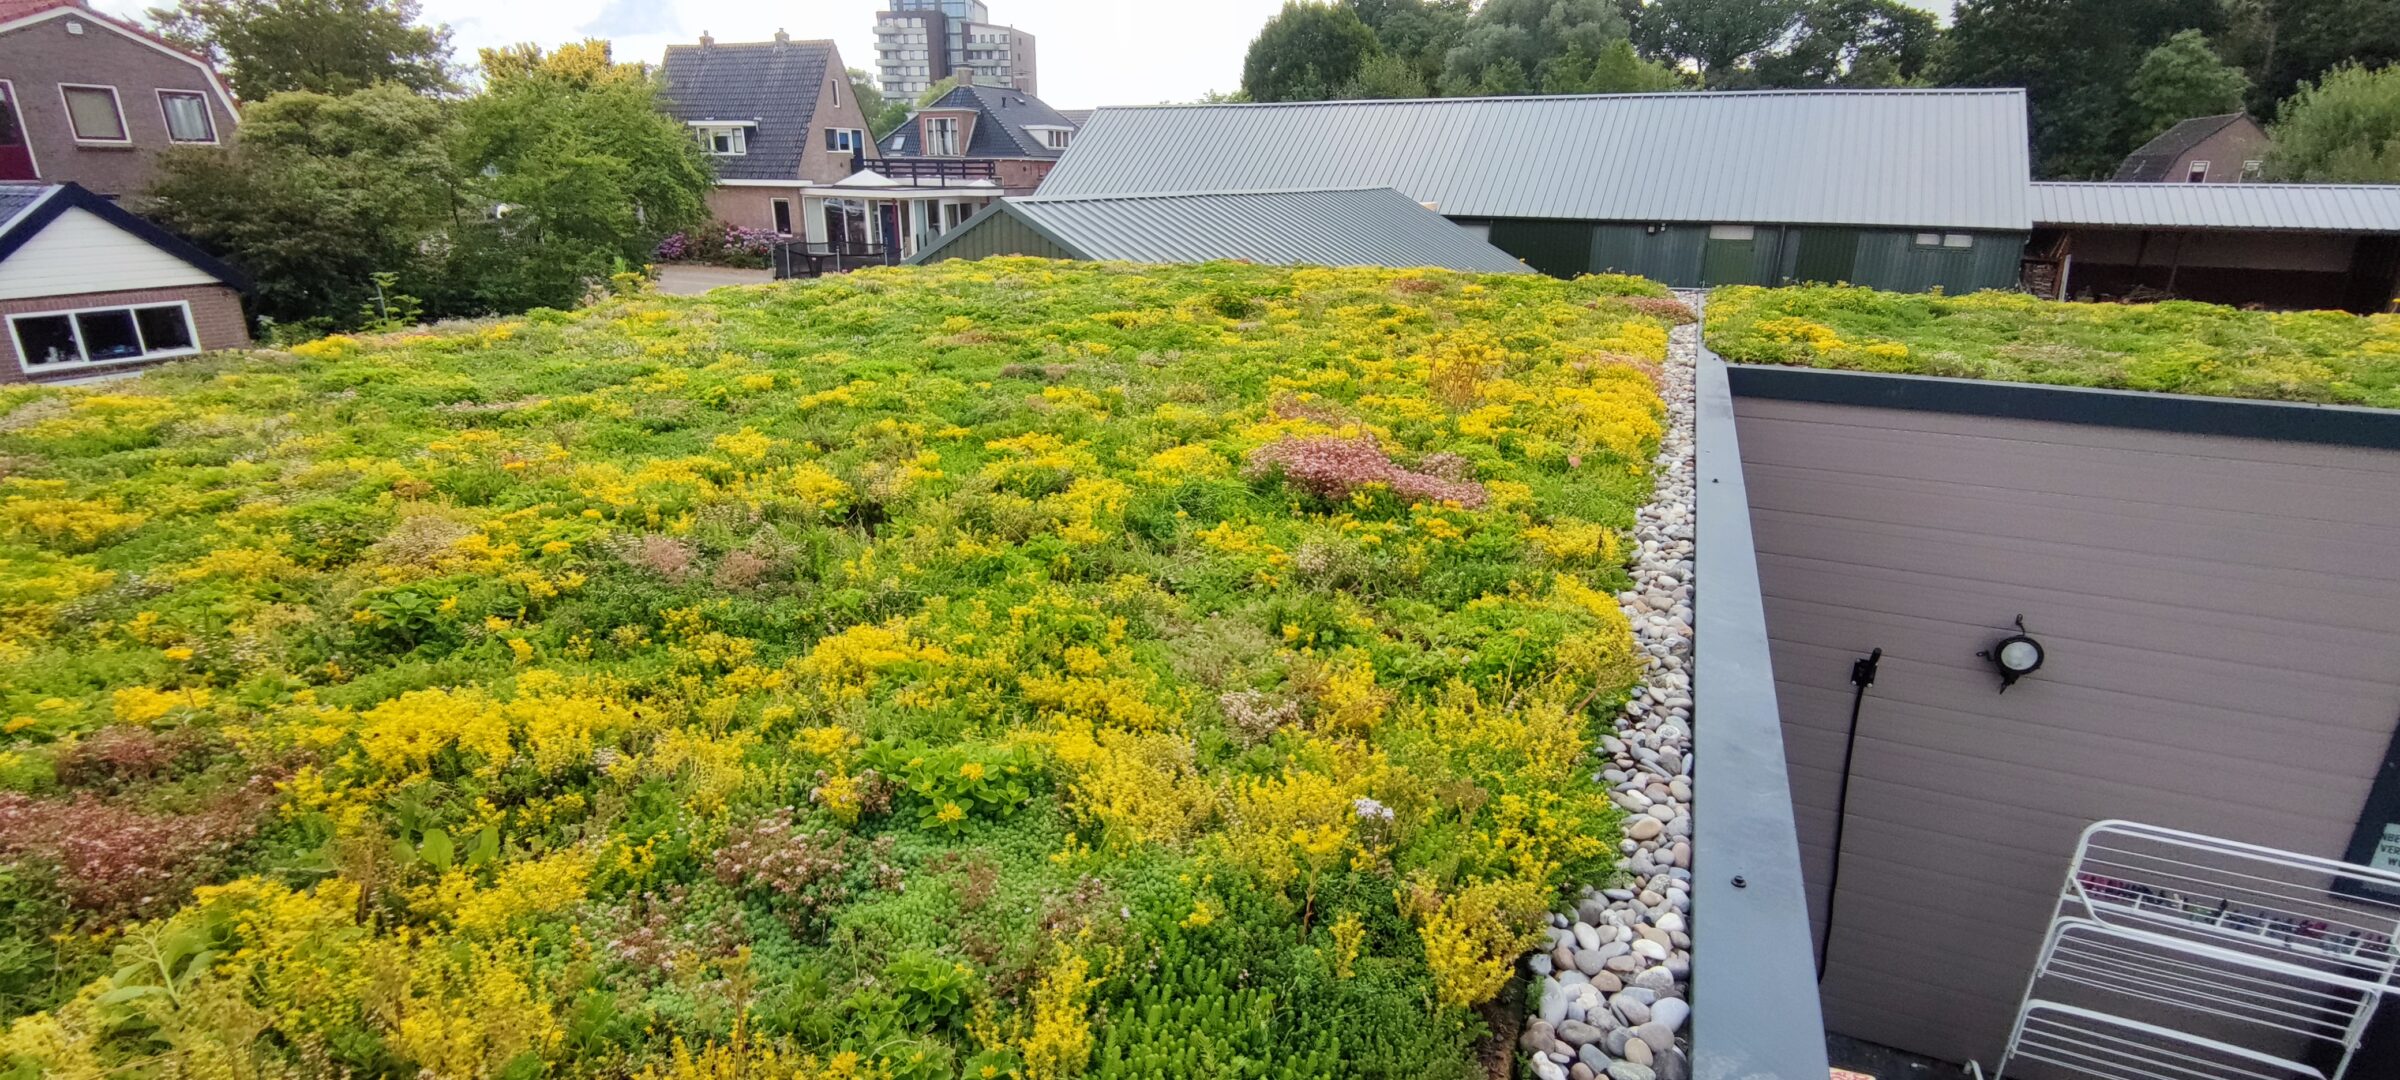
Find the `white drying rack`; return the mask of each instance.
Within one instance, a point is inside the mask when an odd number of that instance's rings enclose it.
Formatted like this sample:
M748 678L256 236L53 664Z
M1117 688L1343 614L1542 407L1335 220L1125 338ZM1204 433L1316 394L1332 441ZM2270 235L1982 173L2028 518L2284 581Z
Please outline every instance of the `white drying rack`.
M2341 1080L2383 998L2400 986L2400 873L2125 821L2102 821L2085 829L1995 1079L2002 1080L2013 1062L2035 1062L2106 1080ZM2338 1061L2329 1072L2306 1061L2312 1049Z

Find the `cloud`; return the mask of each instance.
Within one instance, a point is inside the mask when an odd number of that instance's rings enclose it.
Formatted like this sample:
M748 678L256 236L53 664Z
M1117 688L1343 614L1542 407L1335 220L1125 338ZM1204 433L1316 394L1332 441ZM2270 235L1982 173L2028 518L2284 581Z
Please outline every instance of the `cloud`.
M606 38L631 37L650 35L679 36L681 29L670 5L652 0L607 0L594 18L579 28L584 35Z

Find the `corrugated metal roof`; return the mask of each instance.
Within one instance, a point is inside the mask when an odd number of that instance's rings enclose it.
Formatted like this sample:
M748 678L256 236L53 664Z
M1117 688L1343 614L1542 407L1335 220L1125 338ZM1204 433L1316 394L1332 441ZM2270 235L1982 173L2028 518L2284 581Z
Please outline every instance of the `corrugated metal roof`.
M1041 193L1075 195L1390 186L1451 216L1666 222L1834 224L2021 231L2028 228L2026 107L2021 89L1736 92L1101 108L1041 187Z
M2369 233L2400 233L2400 186L2383 185L2126 183L2104 182L2032 183L2033 220L2038 224L2142 228L2182 228Z
M1005 199L984 214L1010 214L1084 259L1181 264L1231 258L1274 265L1437 267L1476 272L1521 273L1530 271L1509 254L1390 188L1079 197L1042 196ZM912 260L920 263L980 223L970 221Z

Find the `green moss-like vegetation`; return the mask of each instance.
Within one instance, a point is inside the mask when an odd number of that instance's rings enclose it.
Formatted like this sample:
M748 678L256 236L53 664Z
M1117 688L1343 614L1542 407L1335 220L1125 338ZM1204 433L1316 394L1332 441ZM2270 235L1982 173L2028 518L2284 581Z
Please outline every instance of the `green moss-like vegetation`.
M1679 305L1647 282L1412 271L1098 266L1011 258L675 298L643 294L476 327L214 357L104 387L0 389L0 1010L0 1074L411 1077L1470 1077L1479 1006L1501 994L1548 912L1612 872L1618 834L1585 752L1636 680L1639 656L1612 593L1627 586L1621 539L1648 493L1663 410L1652 382Z
M2052 302L2012 293L1989 292L1957 297L1892 293L1845 285L1770 289L1744 286L1716 290L1708 305L1707 339L1711 347L1731 362L1804 366L2202 395L2400 408L2400 316L2361 317L2339 312L2259 312L2185 301L2135 305Z

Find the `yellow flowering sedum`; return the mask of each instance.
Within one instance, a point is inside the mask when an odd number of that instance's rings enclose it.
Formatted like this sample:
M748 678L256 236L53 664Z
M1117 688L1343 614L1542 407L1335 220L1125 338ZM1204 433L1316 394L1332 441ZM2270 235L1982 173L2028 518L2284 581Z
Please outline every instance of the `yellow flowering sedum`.
M1640 664L1614 593L1665 413L1653 385L1674 303L1648 282L1359 269L1094 265L1005 258L676 298L631 293L577 312L203 359L107 388L0 387L0 783L30 821L68 821L142 857L69 863L47 848L0 947L57 967L0 985L0 1070L44 1074L1057 1078L1198 1075L1237 1059L1294 1080L1367 1059L1398 1075L1459 1075L1472 1057L1472 1018L1567 889L1611 871L1615 815L1583 756Z

